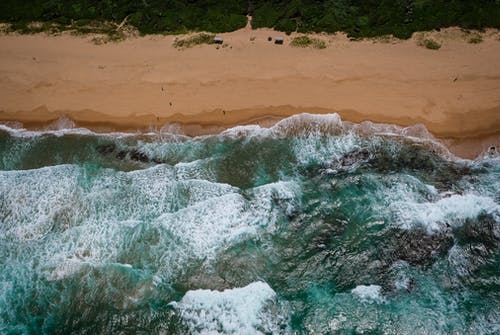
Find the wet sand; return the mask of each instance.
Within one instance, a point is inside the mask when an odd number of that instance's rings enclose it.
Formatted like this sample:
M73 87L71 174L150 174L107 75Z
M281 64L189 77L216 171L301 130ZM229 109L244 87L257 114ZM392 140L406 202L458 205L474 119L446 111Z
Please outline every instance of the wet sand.
M172 125L190 135L211 133L240 124L257 123L266 126L284 117L299 113L338 113L343 120L358 122L367 120L404 126L422 123L457 155L466 158L474 158L490 146L500 146L500 44L498 32L485 32L483 44L468 44L459 29L449 29L432 36L444 44L439 51L428 50L418 45L418 36L406 41L375 42L371 40L350 42L344 35L317 35L329 44L323 50L294 48L287 44L291 37L269 30L242 30L221 35L228 46L205 45L179 51L171 45L175 36L148 36L102 45L91 44L90 37L32 35L28 36L0 35L0 122L20 121L27 128L44 128L62 117L68 117L78 125L100 131L119 130L133 131L158 130ZM285 36L285 45L279 46L267 41L268 36Z

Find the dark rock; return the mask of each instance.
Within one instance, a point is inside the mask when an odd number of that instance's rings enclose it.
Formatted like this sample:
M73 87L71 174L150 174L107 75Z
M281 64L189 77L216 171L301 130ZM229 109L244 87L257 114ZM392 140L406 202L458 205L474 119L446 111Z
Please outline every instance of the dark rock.
M356 165L360 163L364 163L372 159L372 155L368 149L356 149L348 153L347 153L340 158L331 162L326 169L336 172L342 172L350 169Z
M165 162L167 161L156 158L153 158L152 161L154 163L158 164L162 164L167 163Z
M151 160L146 154L141 152L134 149L130 151L130 159L144 163L149 163Z
M127 151L123 150L116 153L115 157L120 160L124 160L124 159L128 158L133 161L144 163L150 163L152 162L158 164L163 164L167 161L157 158L151 158L146 154L135 149L131 149L133 150ZM113 150L109 147L98 149L99 152L107 154L114 152L115 148L113 144Z
M473 173L469 164L450 162L439 156L436 152L420 146L413 145L411 146L406 146L401 150L394 153L389 150L377 150L370 161L370 166L379 171L385 173L388 171L411 171L412 174L416 174L418 178L436 187L439 192L443 192L452 191L456 193L460 193L460 188L457 184L465 177L470 177ZM474 169L474 174L479 173L478 169Z
M500 226L495 221L492 215L488 214L482 214L477 217L477 219L467 219L463 226L457 229L456 234L459 243L463 245L478 244L483 244L488 249L493 249L497 247L500 242Z
M103 155L108 155L112 153L113 153L116 148L115 144L107 144L105 145L100 145L96 147L97 152L98 152Z
M125 151L121 151L116 154L116 158L120 159L121 160L125 159L126 155L127 157L127 152Z
M410 293L414 290L415 286L415 280L412 278L411 277L408 281L408 283L407 288L406 288L409 293Z
M492 147L489 147L487 152L489 157L496 157L498 154L497 148L494 146L490 146Z
M450 229L444 232L429 235L422 229L417 229L413 230L399 230L388 239L385 247L383 247L385 255L383 257L386 261L391 262L402 260L407 262L412 265L429 265L437 258L447 253L449 249L454 245L453 236Z

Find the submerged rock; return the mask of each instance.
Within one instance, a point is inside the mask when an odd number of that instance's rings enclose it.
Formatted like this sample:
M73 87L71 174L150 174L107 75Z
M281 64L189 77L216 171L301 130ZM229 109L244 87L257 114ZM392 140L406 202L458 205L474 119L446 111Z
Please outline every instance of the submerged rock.
M127 152L125 151L121 151L116 154L116 158L120 159L121 160L125 159L127 155Z
M327 171L332 172L340 172L348 170L352 168L361 163L364 163L370 160L372 156L371 152L367 149L357 149L345 154L339 159L332 161L330 165L328 166Z
M457 230L456 235L460 244L466 245L479 244L483 244L488 249L494 249L498 247L500 243L500 227L491 214L480 214L477 219L467 219L463 225Z
M453 245L453 236L450 230L435 234L429 235L422 229L416 229L414 230L400 230L388 237L385 248L385 259L391 263L398 260L402 260L407 262L412 265L429 265L440 256L446 254Z
M129 152L130 159L144 163L148 163L152 161L151 160L146 154L134 149Z
M448 260L449 264L454 270L455 279L462 284L486 291L491 290L498 290L498 273L499 263L498 252L500 248L500 226L493 215L488 214L484 214L475 219L469 219L459 228L455 232L457 242L449 253Z
M96 147L97 152L98 152L103 155L108 155L114 152L116 148L115 144L108 144L104 145L100 145Z
M119 160L123 160L127 158L133 161L144 163L151 163L162 164L166 161L156 158L150 158L147 154L136 149L132 149L130 150L121 150L117 152L114 156ZM107 156L111 155L115 153L117 148L115 144L107 144L103 145L96 146L96 151L102 155Z

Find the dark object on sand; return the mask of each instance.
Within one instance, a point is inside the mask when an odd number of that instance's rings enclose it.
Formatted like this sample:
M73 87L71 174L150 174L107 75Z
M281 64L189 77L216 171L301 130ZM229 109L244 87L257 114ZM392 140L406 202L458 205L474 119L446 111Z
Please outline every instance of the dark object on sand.
M220 37L215 37L214 39L214 43L217 44L223 44L223 39Z
M282 45L284 43L284 39L281 37L276 37L274 43L277 44Z
M267 39L268 41L272 41L272 37L269 36Z

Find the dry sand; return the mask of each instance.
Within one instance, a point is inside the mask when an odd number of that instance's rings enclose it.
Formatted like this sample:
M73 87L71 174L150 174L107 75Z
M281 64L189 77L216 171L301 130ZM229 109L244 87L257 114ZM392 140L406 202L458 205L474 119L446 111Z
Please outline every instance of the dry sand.
M450 29L433 36L443 43L441 50L433 51L417 45L418 36L406 41L388 42L350 41L343 35L317 35L329 43L325 50L294 48L287 44L291 37L285 36L285 45L279 46L267 41L268 36L284 36L272 30L242 30L221 35L229 46L217 48L213 45L205 45L179 51L171 45L175 36L150 36L128 39L123 42L98 45L92 44L89 37L32 35L28 36L0 35L0 121L22 121L26 127L43 127L65 114L82 126L104 130L110 129L131 130L158 129L167 123L180 123L188 134L212 132L238 124L264 123L300 112L321 113L338 112L343 120L358 122L365 120L403 125L422 123L457 155L471 159L491 145L500 146L500 44L498 32L487 32L483 44L468 44L458 29Z

